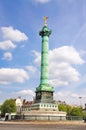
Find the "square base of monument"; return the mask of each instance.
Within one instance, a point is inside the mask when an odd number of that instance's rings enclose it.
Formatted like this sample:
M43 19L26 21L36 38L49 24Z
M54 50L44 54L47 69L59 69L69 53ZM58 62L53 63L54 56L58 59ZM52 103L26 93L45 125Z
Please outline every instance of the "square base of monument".
M22 111L24 114L24 119L27 120L40 120L47 121L45 120L50 121L65 120L66 120L66 112L58 111L58 107L57 104L47 103L36 103L34 104L30 107L26 108L26 111L23 107Z
M57 111L58 109L58 108L57 104L53 103L37 103L33 104L30 108L30 110L34 110L47 111Z
M53 92L49 91L37 91L36 94L36 98L35 103L53 103L54 102L53 99ZM46 86L46 85L45 84L45 86Z

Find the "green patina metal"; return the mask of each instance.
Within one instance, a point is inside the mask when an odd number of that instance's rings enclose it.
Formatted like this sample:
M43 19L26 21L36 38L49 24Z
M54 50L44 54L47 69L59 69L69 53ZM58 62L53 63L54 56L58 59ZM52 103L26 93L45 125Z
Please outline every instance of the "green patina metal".
M42 44L41 59L41 70L40 83L39 87L36 88L36 92L41 91L43 91L54 92L54 88L50 85L49 84L49 58L48 57L49 53L48 55L49 49L49 37L51 33L51 29L50 31L49 29L46 24L45 26L44 24L44 26L40 32L39 33L39 34L42 38Z

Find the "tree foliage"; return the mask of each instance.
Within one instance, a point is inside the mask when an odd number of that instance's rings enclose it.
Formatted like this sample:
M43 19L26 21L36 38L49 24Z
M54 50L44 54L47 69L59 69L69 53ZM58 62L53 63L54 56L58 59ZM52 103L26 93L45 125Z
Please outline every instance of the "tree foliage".
M63 111L67 113L67 116L83 116L83 112L82 108L78 107L73 107L69 105L63 104L59 104L58 107L59 111Z
M83 112L84 116L85 118L86 116L86 110L85 108Z
M72 116L83 116L84 112L83 114L82 108L77 107L73 107L71 113Z
M60 104L58 105L59 111L62 111L66 112L66 105L62 104Z
M70 105L62 104L60 104L58 105L59 111L63 111L67 113L68 116L70 116L72 108Z
M1 104L0 106L0 111L1 109Z
M9 100L5 100L1 107L1 111L2 115L5 115L5 113L9 113L16 112L16 104L14 99L7 99Z

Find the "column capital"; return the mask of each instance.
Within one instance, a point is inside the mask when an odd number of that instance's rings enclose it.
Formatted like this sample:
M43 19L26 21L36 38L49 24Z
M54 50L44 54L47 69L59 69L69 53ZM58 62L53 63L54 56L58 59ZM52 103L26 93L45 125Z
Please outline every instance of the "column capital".
M41 37L46 36L48 36L49 37L52 31L50 30L49 29L49 28L45 25L39 33L39 34Z

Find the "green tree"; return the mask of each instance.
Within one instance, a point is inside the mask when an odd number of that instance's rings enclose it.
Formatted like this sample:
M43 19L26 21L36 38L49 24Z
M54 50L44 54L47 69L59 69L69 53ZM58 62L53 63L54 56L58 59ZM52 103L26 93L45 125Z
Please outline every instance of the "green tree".
M82 108L77 107L73 107L71 113L72 116L83 116L84 114Z
M0 106L0 118L1 116L1 104Z
M67 113L67 116L70 116L71 114L72 107L69 105L63 104L59 104L58 107L59 111L63 111Z
M66 105L62 104L59 104L58 107L59 111L63 111L66 112Z
M7 99L9 100L5 100L1 107L1 111L2 115L5 115L5 113L9 113L16 112L16 104L14 99Z
M83 112L84 117L86 117L86 109L84 109Z
M70 116L71 115L72 107L73 106L67 105L66 104L66 108L67 116Z
M0 106L0 112L1 110L1 104Z

